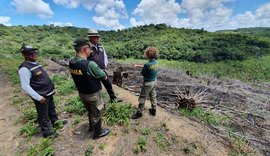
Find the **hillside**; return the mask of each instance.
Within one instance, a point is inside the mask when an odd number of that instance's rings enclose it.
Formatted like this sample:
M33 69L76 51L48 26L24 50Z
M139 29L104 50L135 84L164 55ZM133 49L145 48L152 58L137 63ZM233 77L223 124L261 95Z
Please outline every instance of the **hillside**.
M208 32L203 30L179 29L169 27L163 24L155 25L152 24L143 26L126 29L119 31L100 31L102 38L102 42L106 48L108 55L113 58L127 58L131 57L136 58L143 58L142 53L147 46L152 45L158 47L161 52L160 59L179 60L186 60L194 62L213 62L231 60L245 60L251 58L256 58L270 54L270 41L258 35L253 35L245 33L232 33ZM46 56L58 58L66 58L72 56L73 52L72 41L77 37L86 37L87 29L72 27L58 27L45 25L43 26L27 26L29 27L19 26L7 27L3 25L0 25L0 35L1 39L0 43L1 47L0 53L5 52L16 53L22 42L23 43L27 43L40 48L40 53Z
M253 28L241 28L233 30L222 30L218 32L227 33L240 33L252 35L260 37L263 37L270 38L270 28L266 27L257 27Z

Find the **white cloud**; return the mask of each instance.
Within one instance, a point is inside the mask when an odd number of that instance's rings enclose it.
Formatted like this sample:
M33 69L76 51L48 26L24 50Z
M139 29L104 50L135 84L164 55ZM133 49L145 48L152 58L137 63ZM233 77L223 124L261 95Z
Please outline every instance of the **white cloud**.
M183 0L182 4L181 4L184 11L187 15L190 20L190 24L195 28L205 28L209 30L212 30L218 27L221 27L226 24L230 18L232 14L232 9L226 7L226 3L234 1L232 0L210 0L212 1L206 0L199 0L201 1L193 0Z
M130 23L132 27L142 25L146 24L145 23L137 21L135 18L130 18Z
M171 25L173 25L177 23L178 19L177 14L179 14L181 10L180 4L179 4L173 0L142 0L135 10L134 9L133 14L139 16L141 20L139 23L143 23L148 24L152 23L156 24L161 23L165 23ZM135 21L133 20L132 20L133 22Z
M2 24L6 26L12 26L10 22L11 18L6 16L0 16L0 24Z
M80 4L80 0L53 0L55 4L59 4L64 6L68 8L77 8Z
M230 3L234 3L236 0L199 0L183 0L180 6L175 0L142 0L133 11L134 16L130 18L129 23L130 21L131 26L134 26L154 23L152 24L164 23L171 26L181 28L179 27L192 28L203 28L209 31L214 31L224 29L234 29L244 27L251 27L270 26L270 2L260 6L255 12L247 11L241 14L233 15L233 9L228 7Z
M135 10L132 13L136 16L131 18L130 21L131 25L135 25L139 23L143 23L147 24L154 23L154 24L163 23L170 25L174 27L197 28L204 28L212 31L215 27L220 27L226 24L227 21L229 20L232 13L232 10L226 7L225 7L224 3L230 2L234 0L211 0L213 1L205 0L183 0L181 5L174 0L142 0ZM140 20L135 19L137 14ZM187 15L181 18L182 15Z
M93 20L96 24L101 26L105 26L114 30L123 29L124 29L124 26L119 23L119 20L113 19L108 19L104 17L101 16L99 17L94 16L93 19Z
M81 5L88 10L92 10L94 6L98 4L99 2L99 0L53 0L54 3L60 5L62 5L67 8L77 8Z
M82 6L86 9L90 11L94 10L96 12L96 16L95 16L91 19L95 22L94 23L100 26L105 27L111 29L122 29L125 27L124 26L120 24L120 19L124 19L127 18L127 14L125 6L123 0L53 0L55 4L59 4L64 6L68 8L77 8L81 5Z
M102 0L99 2L100 3L96 5L95 10L97 14L98 15L93 17L93 21L100 26L110 28L115 30L119 29L123 29L125 27L121 24L120 23L120 19L124 19L127 18L127 14L126 11L125 6L122 0Z
M68 26L72 26L74 25L70 22L54 22L51 21L47 23L54 25L55 26L61 26L59 27Z
M270 19L270 3L268 3L266 4L261 6L261 7L256 10L256 17L260 19Z
M50 4L43 2L45 1L39 0L13 0L12 3L16 8L17 12L24 14L37 14L38 17L43 18L51 18L54 14L49 5Z

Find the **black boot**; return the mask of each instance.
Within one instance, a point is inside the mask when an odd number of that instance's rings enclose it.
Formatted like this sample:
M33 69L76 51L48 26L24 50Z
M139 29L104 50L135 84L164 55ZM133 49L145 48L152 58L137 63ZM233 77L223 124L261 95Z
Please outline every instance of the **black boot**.
M54 132L50 131L52 132L46 133L43 134L43 138L56 138L60 135L58 133Z
M150 114L154 116L156 115L156 109L150 108L149 111Z
M133 114L131 118L133 119L137 119L141 117L142 117L142 112L137 111L137 112Z
M99 120L94 126L94 134L93 139L98 139L105 136L110 133L109 129L102 129L101 126L101 120Z

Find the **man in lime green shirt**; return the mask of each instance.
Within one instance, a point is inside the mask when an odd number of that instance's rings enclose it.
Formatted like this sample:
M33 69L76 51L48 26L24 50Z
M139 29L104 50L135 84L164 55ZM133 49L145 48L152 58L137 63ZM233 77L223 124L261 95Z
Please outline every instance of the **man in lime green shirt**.
M103 100L101 96L101 91L102 87L100 81L108 78L107 77L104 71L100 69L98 65L93 61L86 60L88 56L89 57L92 51L90 45L89 41L84 39L76 39L74 43L74 47L76 52L75 58L71 59L69 63L70 72L71 74L77 89L79 93L80 98L82 101L85 107L88 112L89 124L89 131L94 131L93 139L97 139L105 136L109 133L109 129L102 129L101 126L102 123L101 118L102 113L104 109L104 104Z

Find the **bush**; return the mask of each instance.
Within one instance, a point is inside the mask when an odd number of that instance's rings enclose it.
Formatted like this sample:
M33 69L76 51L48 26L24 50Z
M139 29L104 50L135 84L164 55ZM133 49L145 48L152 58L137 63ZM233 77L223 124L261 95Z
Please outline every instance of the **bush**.
M86 111L86 110L83 104L78 96L72 96L66 101L68 102L64 109L64 111L66 111L70 113L74 113L78 115L81 115L85 113Z
M133 111L131 104L117 103L118 104L113 103L111 104L107 104L106 107L105 115L105 119L108 123L112 125L115 124L123 125L128 126L130 123L130 117Z

